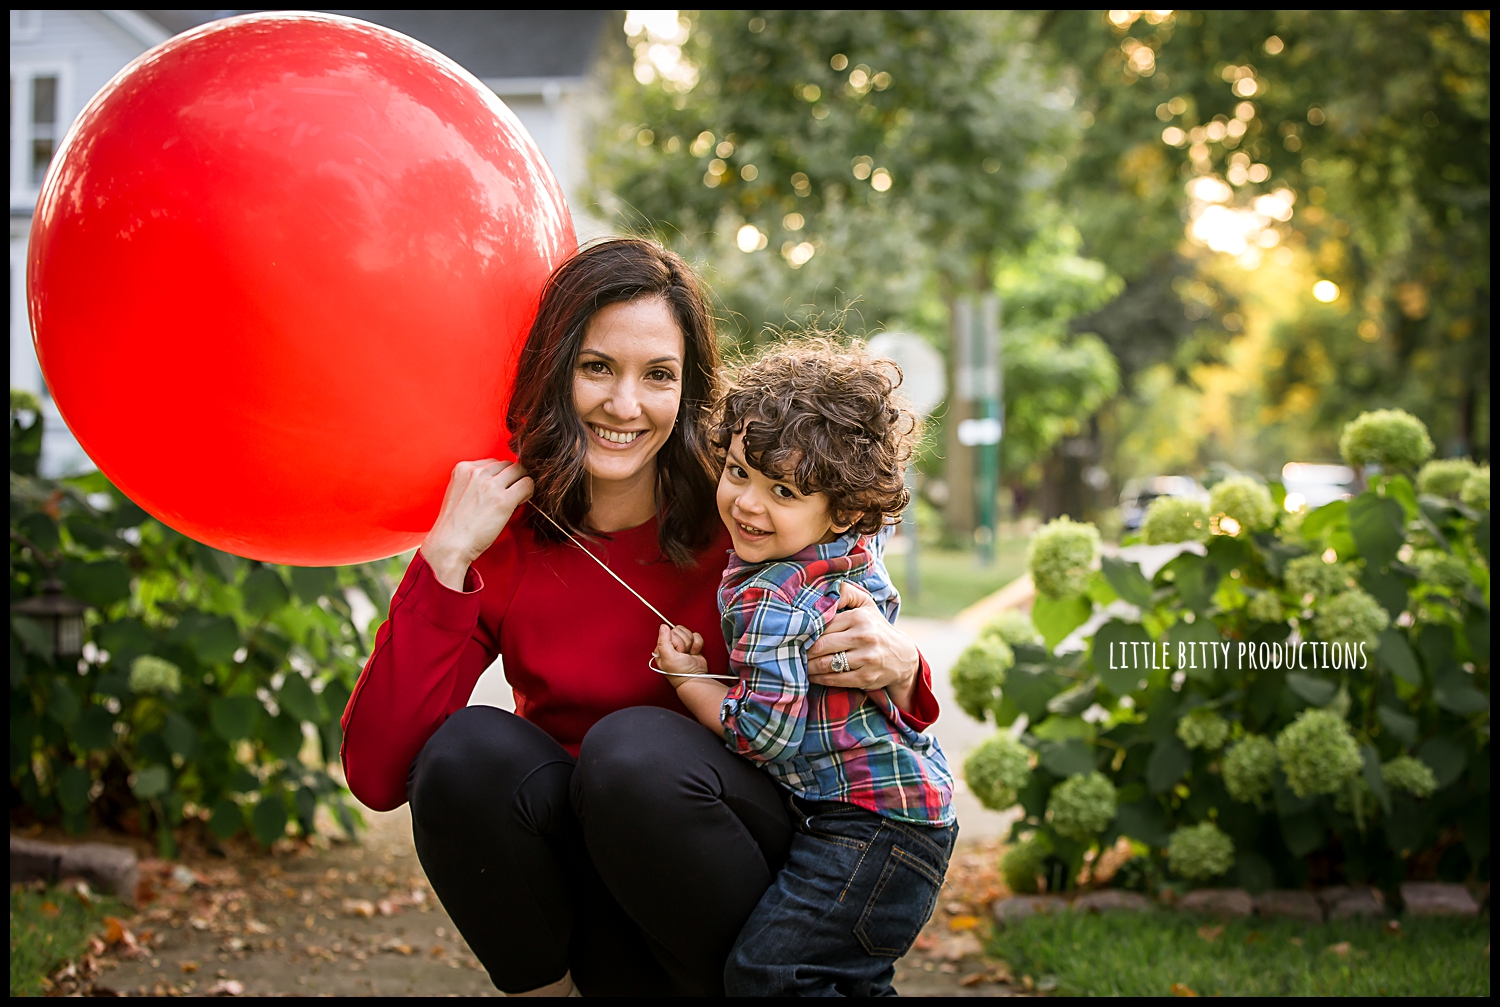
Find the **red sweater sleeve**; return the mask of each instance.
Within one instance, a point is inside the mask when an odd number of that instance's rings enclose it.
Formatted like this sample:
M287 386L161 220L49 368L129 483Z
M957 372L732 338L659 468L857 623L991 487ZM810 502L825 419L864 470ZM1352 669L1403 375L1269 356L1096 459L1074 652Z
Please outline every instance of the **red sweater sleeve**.
M406 803L409 768L422 747L447 717L465 705L481 675L496 656L475 639L483 580L471 566L461 594L441 585L419 552L411 563L391 603L388 620L379 628L372 652L341 718L344 734L341 756L348 787L365 806L382 812Z
M932 689L931 670L925 657L919 653L920 668L917 674L911 701L912 710L899 710L904 720L916 731L925 733L940 716L940 705Z

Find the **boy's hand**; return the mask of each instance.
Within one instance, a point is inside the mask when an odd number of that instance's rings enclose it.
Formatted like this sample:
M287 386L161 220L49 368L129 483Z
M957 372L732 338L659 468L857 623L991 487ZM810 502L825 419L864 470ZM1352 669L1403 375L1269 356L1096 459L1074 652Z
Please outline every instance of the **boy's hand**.
M669 627L664 625L660 627L655 657L658 667L664 672L674 687L678 688L694 679L679 676L698 675L708 672L707 660L701 656L704 643L702 636L682 626Z

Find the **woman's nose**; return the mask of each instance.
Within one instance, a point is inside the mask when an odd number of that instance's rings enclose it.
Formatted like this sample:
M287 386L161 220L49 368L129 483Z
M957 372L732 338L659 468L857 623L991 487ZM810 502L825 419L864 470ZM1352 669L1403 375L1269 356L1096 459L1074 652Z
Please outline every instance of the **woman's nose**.
M633 420L642 414L642 410L638 390L633 381L623 380L615 385L605 403L605 409L611 415L623 421Z

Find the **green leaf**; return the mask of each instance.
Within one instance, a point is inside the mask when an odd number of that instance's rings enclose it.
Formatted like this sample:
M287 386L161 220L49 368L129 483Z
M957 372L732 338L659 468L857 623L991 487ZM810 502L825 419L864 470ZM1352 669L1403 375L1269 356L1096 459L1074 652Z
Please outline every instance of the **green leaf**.
M1152 589L1150 582L1144 577L1138 564L1107 555L1101 558L1102 570L1104 576L1120 597L1127 602L1142 608L1147 608L1151 605Z
M1361 746L1362 772L1365 781L1373 792L1388 816L1391 811L1391 799L1383 778L1379 753L1372 745L1366 744Z
M320 723L324 718L317 699L311 689L307 680L295 671L288 671L276 699L282 709L298 720Z
M1375 598L1393 619L1397 618L1407 605L1408 597L1407 585L1405 579L1387 569L1375 569L1367 566L1360 579L1361 585L1365 591Z
M1091 663L1093 669L1101 678L1105 687L1116 696L1124 696L1137 690L1138 683L1147 676L1145 667L1138 667L1131 655L1144 653L1144 647L1151 644L1151 637L1142 625L1112 619L1101 627L1092 640Z
M53 657L53 642L51 634L37 621L27 616L11 614L11 627L26 651L48 660Z
M1093 676L1087 681L1061 692L1048 701L1047 708L1049 713L1067 717L1078 716L1092 704L1098 691L1099 679Z
M1306 857L1323 845L1326 831L1318 815L1314 813L1302 813L1280 819L1281 831L1289 852L1296 858Z
M1169 790L1183 778L1191 767L1192 762L1191 753L1174 734L1157 742L1151 753L1146 765L1146 779L1149 791L1153 794L1159 794Z
M1321 540L1324 536L1347 522L1348 516L1348 500L1337 500L1324 505L1310 512L1301 524L1300 533L1304 539L1314 542Z
M1489 699L1469 683L1467 674L1458 669L1452 669L1446 674L1442 675L1435 685L1433 696L1434 702L1443 709L1460 716L1467 716L1489 710Z
M1017 664L1007 672L1002 694L1005 700L1014 704L1034 722L1045 714L1047 701L1068 685L1067 680L1058 675L1046 666Z
M1059 599L1054 599L1039 593L1033 606L1032 619L1037 628L1042 634L1049 652L1075 629L1086 621L1092 613L1092 604L1085 598L1077 596Z
M70 560L62 564L60 573L70 596L98 608L103 608L130 596L131 571L123 562L116 560L105 560L88 563Z
M135 657L154 652L156 648L156 640L151 630L137 618L124 618L104 624L94 633L94 640L99 647L112 653L112 666L119 668L127 667Z
M1234 872L1234 877L1239 886L1251 894L1256 895L1275 887L1275 873L1272 865L1264 856L1252 850L1238 850Z
M304 786L298 788L294 793L294 803L298 818L307 834L312 834L317 801L316 793L310 787Z
M1168 632L1167 639L1175 662L1179 644L1222 644L1223 637L1211 620L1205 617L1198 617L1191 623L1182 620L1174 624ZM1177 667L1190 678L1211 685L1216 679L1216 667L1222 668L1226 660L1220 647L1216 652L1197 646L1188 646L1188 661Z
M1377 656L1380 665L1397 677L1414 687L1421 687L1423 679L1416 658L1404 633L1395 627L1389 627L1380 634Z
M1398 503L1403 512L1402 520L1417 517L1419 507L1416 494L1409 480L1404 475L1395 475L1386 480L1384 487L1386 497Z
M1323 707L1332 701L1337 691L1337 685L1331 682L1296 672L1286 674L1286 684L1291 691L1312 706Z
M241 588L246 610L259 619L284 606L291 598L284 581L274 569L266 566L261 566L251 571Z
M259 790L261 783L258 777L243 766L238 766L226 785L229 790L238 793L247 794Z
M226 741L236 741L250 736L255 729L262 710L259 700L252 696L219 697L210 703L210 722L217 734Z
M1404 540L1403 526L1404 514L1401 505L1394 500L1378 496L1372 491L1365 491L1350 501L1348 510L1350 530L1360 554L1371 568L1385 567L1394 560Z
M341 720L347 706L351 691L339 678L332 678L326 684L321 696L324 705L333 721L337 722Z
M1418 723L1416 719L1385 705L1377 707L1377 716L1380 722L1391 735L1405 746L1409 746L1415 744L1418 734Z
M1170 840L1165 814L1158 800L1148 798L1133 803L1120 805L1117 811L1116 824L1122 834L1150 846L1161 848L1166 846Z
M57 677L52 679L47 711L49 716L60 725L68 727L78 719L82 709L82 703L77 693L70 687L65 679Z
M201 662L207 665L228 664L242 643L236 624L231 618L193 611L183 614L169 635L170 639L186 643L191 647Z
M131 786L133 794L142 799L160 797L170 789L171 781L170 771L164 766L157 765L138 769L135 773Z
M288 819L287 811L284 795L279 791L262 794L261 799L256 805L251 817L251 827L253 835L263 846L269 846L284 835Z
M1432 769L1440 789L1445 787L1457 780L1462 773L1466 763L1465 752L1458 743L1445 736L1438 736L1430 739L1421 745L1415 755Z
M61 773L58 780L58 800L64 810L71 814L78 814L86 811L90 803L89 793L92 786L92 778L88 770L78 766L70 766Z
M1474 608L1469 611L1465 624L1465 634L1471 650L1476 660L1486 663L1490 658L1490 635L1489 612Z
M82 711L70 733L71 739L81 750L94 751L109 749L113 744L115 737L114 724L116 719L108 710L100 706L91 704Z
M1174 574L1178 595L1187 606L1196 612L1204 613L1211 607L1213 595L1218 583L1219 573L1216 567L1206 558L1190 552L1184 552L1163 567L1163 572L1170 571Z
M320 596L330 596L336 594L338 589L338 579L337 568L331 567L312 568L304 567L291 567L289 571L293 591L302 603L313 604Z
M54 552L60 545L60 537L57 525L48 515L34 511L21 519L18 523L20 530L28 539L42 550L48 552Z
M13 632L10 636L10 682L12 691L19 689L25 680L27 672L27 663L24 649L18 636Z
M332 717L320 726L320 738L323 760L330 765L339 760L342 737L341 725L338 719Z
M1039 762L1043 768L1059 777L1090 774L1096 767L1093 752L1087 743L1077 738L1058 742L1042 742L1038 750Z
M199 568L227 583L233 584L242 560L234 555L212 548L198 542L195 546L195 559Z
M300 720L293 719L284 712L267 722L263 734L264 740L269 751L276 757L290 762L296 760L302 746L303 738Z
M209 826L213 834L221 840L227 840L239 832L244 827L244 818L240 807L228 797L221 797L213 806Z
M173 754L181 756L189 761L196 756L198 749L198 738L197 731L193 724L178 712L172 711L167 714L161 732L168 747Z

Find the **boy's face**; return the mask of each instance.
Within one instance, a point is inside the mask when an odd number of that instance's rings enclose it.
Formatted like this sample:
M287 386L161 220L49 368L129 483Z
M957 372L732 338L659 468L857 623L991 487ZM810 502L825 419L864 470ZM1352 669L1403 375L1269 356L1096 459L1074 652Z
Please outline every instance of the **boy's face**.
M717 488L717 504L721 518L731 533L735 553L745 562L756 563L789 557L811 545L831 541L851 525L834 525L827 494L821 493L804 495L790 482L773 479L748 465L744 459L742 434L736 432L728 450L728 457Z

